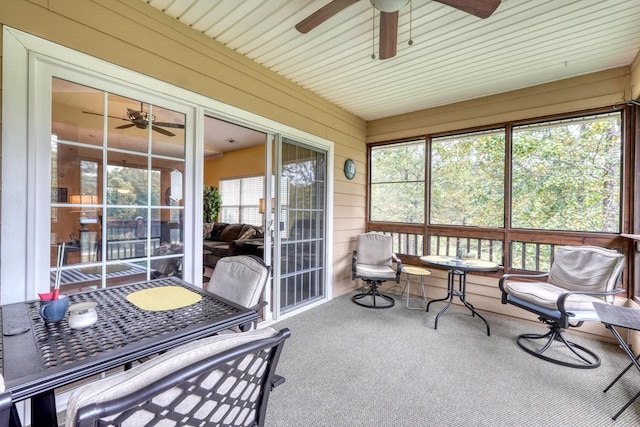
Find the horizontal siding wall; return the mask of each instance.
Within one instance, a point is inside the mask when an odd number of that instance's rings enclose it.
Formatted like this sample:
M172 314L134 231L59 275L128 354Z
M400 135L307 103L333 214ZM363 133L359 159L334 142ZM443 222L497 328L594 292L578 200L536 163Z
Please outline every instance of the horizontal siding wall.
M367 143L401 139L421 135L457 130L561 113L613 105L629 98L630 67L621 67L614 69L519 90L416 112L386 118L369 122L367 132Z
M336 172L334 217L334 237L336 244L333 257L335 296L352 286L346 271L350 261L347 256L352 249L349 245L353 235L364 230L365 177L359 172L364 170L366 122L332 104L171 18L140 1L119 0L1 0L0 5L0 23L163 81L334 142ZM352 182L346 182L341 171L345 158L355 158L359 170L358 177Z

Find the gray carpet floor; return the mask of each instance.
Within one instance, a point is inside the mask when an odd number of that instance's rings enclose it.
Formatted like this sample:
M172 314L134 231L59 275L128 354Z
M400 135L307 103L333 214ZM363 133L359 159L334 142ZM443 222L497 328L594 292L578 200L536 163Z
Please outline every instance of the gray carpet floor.
M434 320L443 303L433 303L430 312L406 310L398 299L393 309L373 310L354 305L349 294L275 324L276 329L289 327L293 336L286 342L277 370L287 381L271 393L266 422L268 427L340 426L640 426L640 398L614 422L611 418L624 403L640 390L640 374L633 368L605 394L603 390L629 362L618 346L571 334L573 340L595 351L603 360L598 369L572 369L540 360L526 353L515 344L517 334L532 332L546 333L546 326L482 312L491 325L491 336L486 336L486 326L463 307L453 306L439 320L438 329L434 331Z

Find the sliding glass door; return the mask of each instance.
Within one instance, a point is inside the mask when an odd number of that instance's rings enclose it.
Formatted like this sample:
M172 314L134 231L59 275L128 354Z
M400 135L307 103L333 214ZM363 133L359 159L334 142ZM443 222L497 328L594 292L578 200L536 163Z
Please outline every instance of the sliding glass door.
M64 293L172 275L182 276L183 254L183 235L185 148L185 114L62 79L52 78L52 123L51 130L51 253L50 258L52 287L58 284Z
M325 221L327 198L327 154L325 150L312 147L283 137L277 150L279 178L277 183L279 207L275 220L279 227L277 234L279 242L277 257L274 261L279 263L279 283L276 292L278 300L279 314L284 314L325 297L326 292Z

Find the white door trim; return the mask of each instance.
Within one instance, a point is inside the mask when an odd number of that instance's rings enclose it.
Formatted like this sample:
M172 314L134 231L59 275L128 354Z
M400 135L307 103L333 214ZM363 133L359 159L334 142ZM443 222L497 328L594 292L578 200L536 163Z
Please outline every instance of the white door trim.
M323 148L328 154L328 189L326 246L327 250L327 299L331 298L333 219L333 171L334 143L328 140L158 80L9 27L4 25L3 29L2 140L2 222L0 230L2 266L0 273L0 303L4 304L35 298L39 289L48 289L48 255L44 256L38 251L46 251L48 245L36 244L36 239L49 241L48 233L41 235L48 226L48 221L43 225L36 210L43 197L42 192L33 191L44 173L36 168L43 164L42 153L29 160L28 146L37 135L29 134L29 112L43 111L33 105L34 91L43 89L37 87L38 75L30 76L30 63L82 74L88 79L96 79L101 82L101 89L109 90L109 86L131 88L134 93L144 93L150 97L173 101L194 110L191 121L186 124L196 131L186 140L190 146L186 152L185 205L185 264L193 269L184 278L200 284L202 272L196 272L194 263L188 261L202 256L202 249L196 236L201 236L202 216L193 198L202 187L203 117L205 112L241 124L250 124L252 128L274 134L280 134L310 145ZM50 132L50 117L33 129L37 133Z

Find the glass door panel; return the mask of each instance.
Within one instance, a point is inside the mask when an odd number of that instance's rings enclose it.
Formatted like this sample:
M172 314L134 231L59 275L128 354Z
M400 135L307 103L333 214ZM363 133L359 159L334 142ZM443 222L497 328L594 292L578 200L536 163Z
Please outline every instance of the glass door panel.
M51 287L59 279L61 292L71 292L93 287L101 287L171 275L181 275L183 262L183 234L185 151L184 114L53 77L52 83L51 172L51 248L50 265Z
M152 131L152 142L151 146L153 155L164 156L184 160L185 156L185 116L184 114L156 106L151 106L150 110L152 114L151 118L153 122Z
M281 173L279 186L280 192L279 228L280 246L280 275L279 306L281 315L325 296L325 259L324 254L326 186L326 152L283 138L281 150Z
M108 131L107 146L111 149L120 149L147 154L149 145L149 131L148 124L152 117L150 111L150 105L136 100L113 94L108 94L107 133Z

